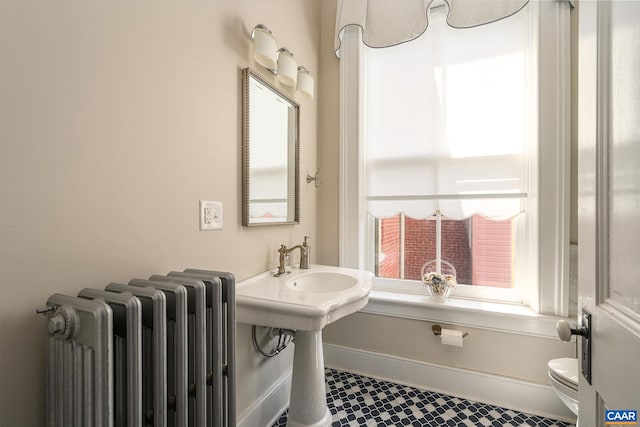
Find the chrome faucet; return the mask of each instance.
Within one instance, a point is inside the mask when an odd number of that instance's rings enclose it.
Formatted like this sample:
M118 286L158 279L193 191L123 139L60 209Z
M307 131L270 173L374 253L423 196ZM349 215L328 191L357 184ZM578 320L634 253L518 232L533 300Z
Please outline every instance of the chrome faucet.
M277 277L290 273L285 269L286 255L288 254L296 249L300 249L300 260L299 269L310 269L310 263L309 261L310 257L310 249L311 247L308 242L309 237L305 235L303 244L288 248L283 244L282 244L278 250L279 254L279 264L278 269L274 276Z

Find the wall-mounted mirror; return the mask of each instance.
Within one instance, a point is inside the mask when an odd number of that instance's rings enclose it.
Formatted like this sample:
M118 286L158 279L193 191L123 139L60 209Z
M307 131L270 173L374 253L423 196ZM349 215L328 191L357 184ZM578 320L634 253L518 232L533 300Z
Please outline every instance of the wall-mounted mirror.
M299 224L299 105L276 89L253 70L246 68L243 72L243 226L290 224Z

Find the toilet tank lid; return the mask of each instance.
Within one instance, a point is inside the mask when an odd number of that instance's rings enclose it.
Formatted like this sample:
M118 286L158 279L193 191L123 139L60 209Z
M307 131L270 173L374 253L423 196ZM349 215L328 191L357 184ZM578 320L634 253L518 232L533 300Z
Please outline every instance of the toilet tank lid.
M578 359L574 358L561 358L557 359L549 360L548 365L549 371L553 372L556 376L577 385L578 383Z

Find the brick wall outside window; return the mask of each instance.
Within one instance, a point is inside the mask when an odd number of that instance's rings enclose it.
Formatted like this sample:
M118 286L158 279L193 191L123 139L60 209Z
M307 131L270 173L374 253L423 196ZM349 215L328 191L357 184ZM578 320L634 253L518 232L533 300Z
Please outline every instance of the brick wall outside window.
M378 267L377 276L388 278L400 278L400 215L380 220L379 235L379 244L381 249L378 254Z
M451 262L456 269L458 283L502 287L512 287L512 221L493 221L476 215L466 220L452 220L443 218L441 223L442 259ZM436 221L405 217L404 230L404 279L413 280L421 280L421 267L428 261L436 258ZM378 261L377 277L400 278L401 217L397 216L379 220Z
M405 223L405 279L416 280L421 280L421 267L428 261L436 258L436 220L418 220L407 217ZM441 220L441 249L442 259L450 262L456 269L458 283L471 283L471 267L470 246L468 220L457 221L451 220Z

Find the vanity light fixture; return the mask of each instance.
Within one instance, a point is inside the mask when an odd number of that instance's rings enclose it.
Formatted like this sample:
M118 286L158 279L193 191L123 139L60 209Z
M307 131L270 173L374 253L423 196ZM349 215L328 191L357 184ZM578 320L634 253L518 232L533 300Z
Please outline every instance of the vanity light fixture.
M262 66L270 70L275 70L277 65L277 44L270 30L265 26L261 24L257 24L254 28L251 34L253 41L253 58Z
M278 60L276 74L278 79L284 84L292 87L296 85L297 79L297 70L298 66L294 57L292 53L291 53L287 48L283 47L278 50Z
M303 66L298 66L297 83L296 92L300 94L307 99L312 99L314 95L314 80L309 70L308 70Z
M295 88L296 92L307 99L312 99L314 95L314 80L310 72L306 67L298 65L292 52L285 47L277 48L277 43L271 31L264 24L258 24L253 29L251 33L251 37L253 41L253 59L258 63L273 73L282 84Z

